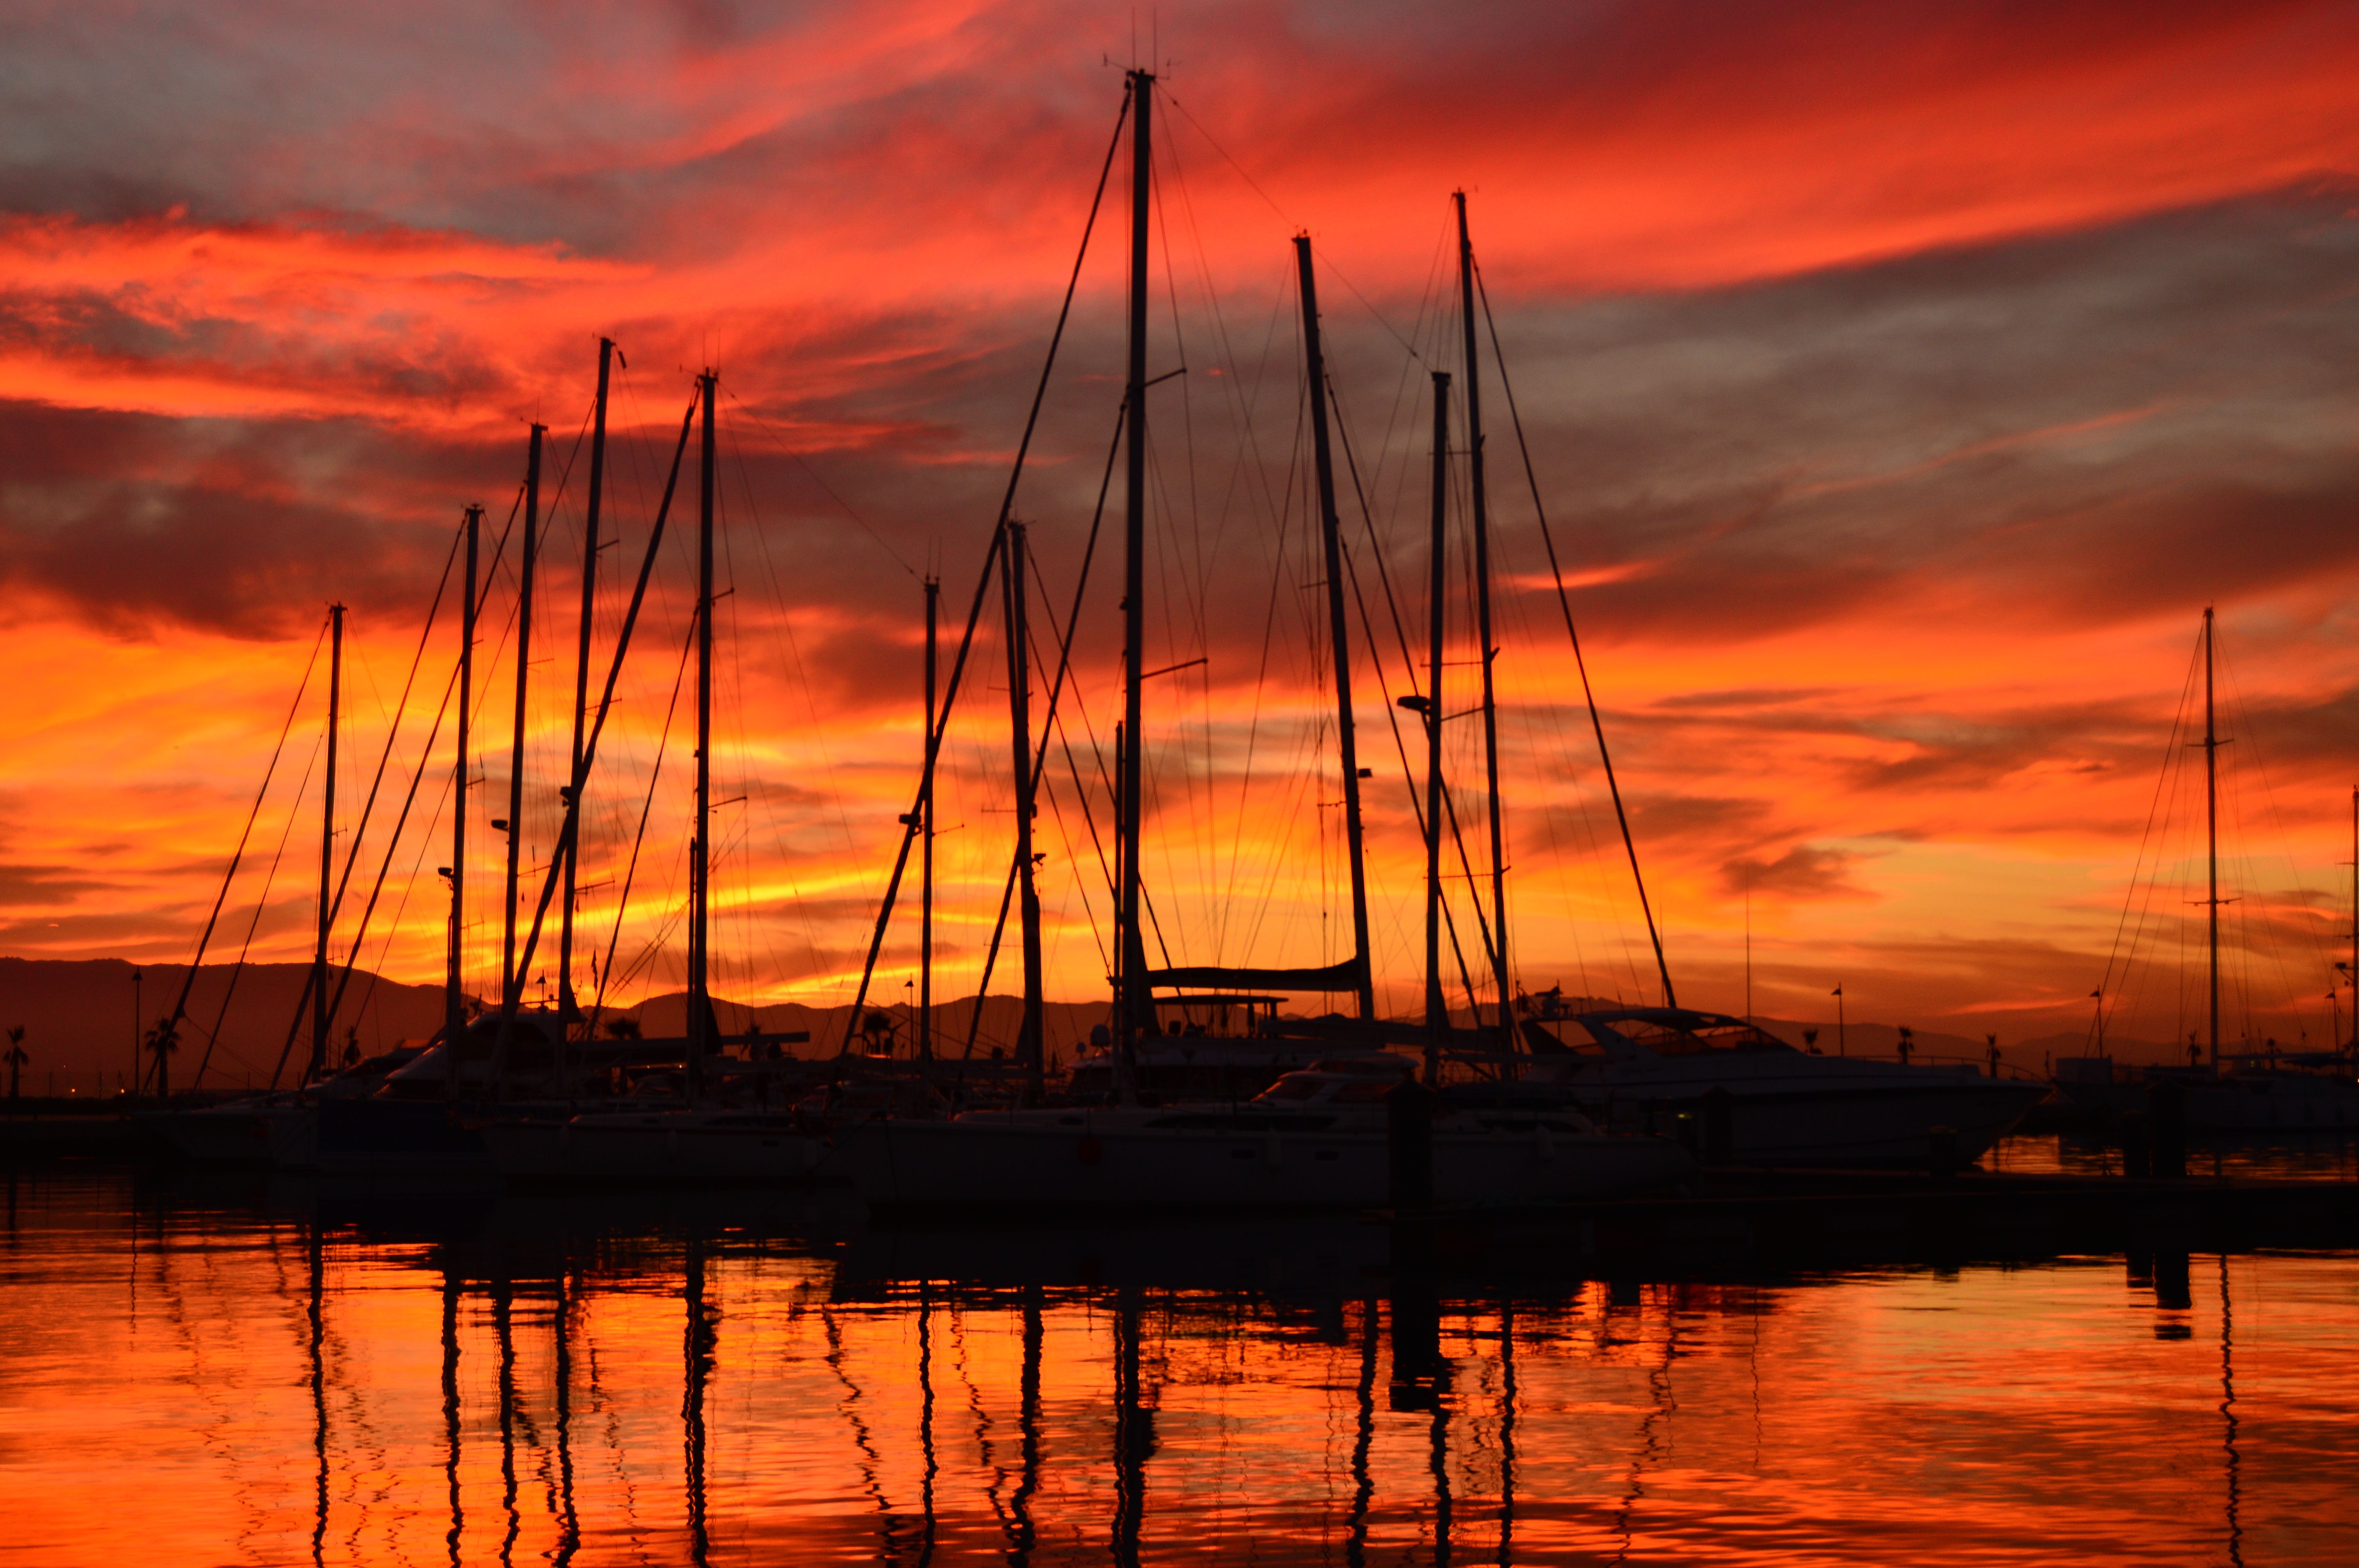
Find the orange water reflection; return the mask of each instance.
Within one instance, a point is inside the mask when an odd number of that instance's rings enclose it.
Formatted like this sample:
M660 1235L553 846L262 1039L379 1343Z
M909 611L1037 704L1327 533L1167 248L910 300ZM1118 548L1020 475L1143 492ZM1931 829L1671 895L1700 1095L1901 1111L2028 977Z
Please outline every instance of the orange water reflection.
M834 1232L757 1199L652 1200L642 1209L458 1195L395 1206L281 1189L215 1193L100 1175L17 1173L10 1181L0 1346L0 1560L28 1563L958 1562L1559 1563L2295 1563L2343 1561L2359 1513L2348 1457L2359 1445L2359 1258L2348 1253L2136 1256L1699 1281L1579 1281L1494 1292L1410 1268L1375 1226L1321 1224L1089 1238Z

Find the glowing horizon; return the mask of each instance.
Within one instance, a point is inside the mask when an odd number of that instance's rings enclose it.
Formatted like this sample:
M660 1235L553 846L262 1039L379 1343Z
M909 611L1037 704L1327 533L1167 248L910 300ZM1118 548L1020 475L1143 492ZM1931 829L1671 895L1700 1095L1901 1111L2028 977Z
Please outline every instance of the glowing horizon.
M1290 236L1312 233L1332 373L1355 468L1345 477L1379 1001L1413 1006L1423 853L1384 708L1407 679L1377 566L1422 664L1426 367L1456 368L1453 279L1441 249L1453 187L1470 190L1474 239L1666 947L1682 1001L1813 1018L1844 985L1853 1014L2012 1038L2083 1025L2110 960L2201 609L2216 603L2234 690L2237 1038L2349 1031L2330 1022L2330 962L2347 937L2354 715L2349 264L2359 246L2359 124L2343 111L2359 30L2321 5L2047 20L1960 5L1908 26L1865 10L1734 13L1692 49L1675 7L1443 27L1309 7L1202 6L1164 18L1157 364L1188 373L1156 390L1148 667L1205 660L1152 687L1145 867L1175 959L1322 964L1347 952L1330 700L1307 498ZM317 606L352 605L340 822L347 843L461 506L513 501L528 420L549 426L551 497L530 713L527 845L546 854L570 723L582 486L576 457L602 333L632 366L618 376L593 677L603 673L696 369L720 370L723 573L714 980L734 998L848 1001L917 776L920 575L942 579L946 648L955 647L1119 101L1102 19L1077 7L904 6L701 34L668 13L616 5L580 30L502 10L452 22L471 48L431 48L359 18L310 18L262 49L230 16L188 25L190 57L212 62L212 89L111 75L92 24L59 16L27 31L51 129L11 164L0 232L13 329L0 344L0 561L19 661L4 793L0 952L186 961L316 630ZM1485 370L1512 948L1519 985L1650 998L1657 987L1496 372ZM680 890L682 731L663 739L687 624L694 447L595 776L582 879L583 940L603 949L639 813L649 812L630 925L616 948L627 998L677 985L678 944L662 936ZM1044 660L1071 603L1117 401L1126 171L1118 158L1016 508L1040 563L1031 624ZM1105 891L1082 800L1116 703L1119 476L1076 637L1041 845L1051 996L1104 989ZM971 994L1008 856L1008 740L995 588L947 746L938 840L938 997ZM473 746L485 778L471 822L470 974L496 967L498 838L506 807L515 553L488 591ZM410 981L441 974L449 730L419 793L362 963ZM256 842L268 850L294 815L257 956L309 955L317 781L299 804L318 689L299 715ZM2182 1034L2184 923L2156 921L2111 1033ZM447 599L396 749L417 761L456 642ZM914 864L874 990L897 1000L916 960ZM1480 746L1461 724L1450 773L1479 877ZM2155 909L2184 898L2185 846L2171 839ZM1451 712L1475 648L1453 601ZM227 82L272 91L270 114L231 114ZM223 925L241 935L259 888L242 877ZM369 830L355 902L406 779Z

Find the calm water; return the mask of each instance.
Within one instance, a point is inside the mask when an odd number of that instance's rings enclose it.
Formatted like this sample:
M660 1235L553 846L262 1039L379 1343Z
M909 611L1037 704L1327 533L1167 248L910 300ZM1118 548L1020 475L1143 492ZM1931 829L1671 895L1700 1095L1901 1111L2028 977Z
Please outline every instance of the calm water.
M1069 1233L868 1233L752 1197L592 1205L459 1195L389 1205L297 1187L168 1183L60 1166L9 1176L0 1303L0 1561L11 1563L2349 1563L2359 1524L2359 1255L2281 1252L2097 1257L1761 1277L1589 1280L1538 1259L1510 1292L1394 1257L1387 1230L1355 1222Z

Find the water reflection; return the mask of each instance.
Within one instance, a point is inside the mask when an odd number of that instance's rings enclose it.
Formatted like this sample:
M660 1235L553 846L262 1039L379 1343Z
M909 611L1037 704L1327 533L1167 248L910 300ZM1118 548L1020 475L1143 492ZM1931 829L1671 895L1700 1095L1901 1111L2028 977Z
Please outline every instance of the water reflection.
M1765 1563L2335 1562L2359 1518L2346 1470L2359 1431L2359 1259L2346 1253L2194 1253L2160 1237L2144 1253L1787 1274L1761 1268L1587 1278L1577 1249L1525 1259L1508 1286L1435 1237L1348 1222L1059 1234L843 1230L770 1198L641 1199L633 1209L456 1195L429 1204L304 1191L154 1185L57 1174L10 1177L0 1365L11 1546L23 1561L892 1563ZM136 1487L92 1488L92 1476L136 1475Z

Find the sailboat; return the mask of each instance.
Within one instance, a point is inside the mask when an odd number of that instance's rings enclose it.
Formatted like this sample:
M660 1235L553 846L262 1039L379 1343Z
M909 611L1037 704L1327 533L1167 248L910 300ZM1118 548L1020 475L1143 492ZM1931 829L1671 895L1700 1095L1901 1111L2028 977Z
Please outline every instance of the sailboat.
M1112 1105L1013 1105L939 1120L883 1118L838 1129L820 1174L846 1181L874 1206L1016 1206L1033 1207L1276 1207L1590 1197L1676 1184L1693 1170L1687 1152L1661 1139L1604 1135L1571 1107L1500 1110L1439 1097L1439 1042L1430 1041L1423 1083L1411 1058L1382 1051L1371 968L1341 552L1310 238L1296 237L1340 730L1354 947L1344 962L1313 969L1147 966L1142 931L1141 845L1147 405L1147 330L1155 75L1134 69L1125 82L1132 157L1127 379L1125 406L1124 718L1117 730L1115 910L1112 1013L1103 1052L1081 1070L1104 1077ZM1164 1033L1158 1012L1163 1006L1238 1007L1267 1022L1281 993L1350 993L1357 1014L1335 1033L1362 1036L1282 1045L1297 1058L1281 1062L1257 1042L1243 1047L1276 1082L1247 1102L1152 1104L1176 1056L1191 1071L1201 1051L1212 1076L1235 1072L1237 1044ZM1018 729L1018 823L1028 821L1027 737ZM1447 381L1437 384L1437 473L1447 457ZM1038 981L1027 960L1027 997Z
M822 1149L798 1130L783 1108L722 1105L715 1097L727 1044L751 1042L734 1042L721 1031L710 991L710 945L713 611L718 600L715 580L715 371L701 373L690 417L701 416L697 598L695 602L696 719L694 814L689 853L687 1037L680 1044L679 1101L582 1108L572 1103L485 1118L473 1126L493 1167L510 1178L797 1181L817 1164ZM594 752L595 729L584 744L578 701L573 767L557 867L570 887L581 805ZM511 964L502 1027L514 1024L523 966ZM651 568L662 524L661 513L646 557ZM572 1009L570 984L560 983L560 1009ZM547 1020L561 1040L565 1019L560 1012ZM510 835L512 879L516 839ZM682 423L681 451L690 432Z
M2077 1107L2103 1121L2115 1124L2157 1104L2158 1092L2187 1132L2201 1134L2267 1133L2359 1128L2359 1018L2353 1033L2326 1051L2283 1051L2273 1039L2256 1050L2248 1039L2241 1050L2223 1050L2220 911L2228 903L2220 893L2219 756L2227 742L2219 733L2215 684L2215 611L2209 606L2202 611L2201 641L2204 738L2191 744L2204 752L2205 898L2205 998L2203 1035L2190 1037L2188 1064L2127 1067L2103 1052L2056 1063L2055 1087ZM2339 968L2359 976L2359 790L2354 790L2352 958ZM2098 991L2098 1040L2113 976L2110 959L2106 981ZM2176 761L2175 754L2165 763L2166 778Z

